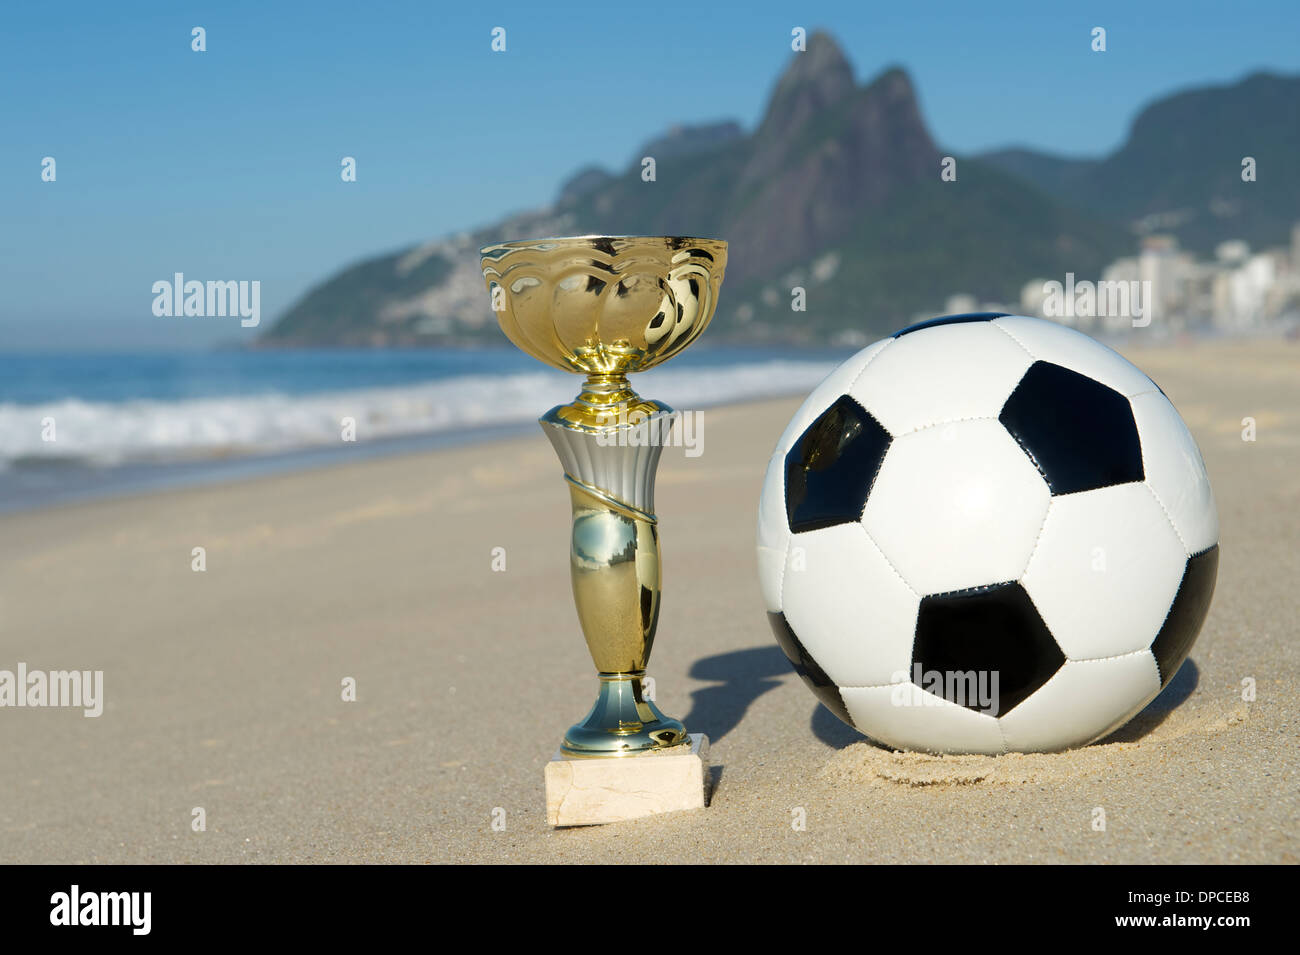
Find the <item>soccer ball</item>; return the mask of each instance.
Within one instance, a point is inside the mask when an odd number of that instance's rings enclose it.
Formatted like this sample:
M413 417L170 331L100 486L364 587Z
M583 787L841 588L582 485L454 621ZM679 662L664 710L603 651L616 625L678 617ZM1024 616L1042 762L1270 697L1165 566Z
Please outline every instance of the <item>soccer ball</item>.
M894 748L959 753L1062 750L1087 744L1117 729L1157 695L1186 659L1209 608L1217 573L1218 517L1202 457L1182 419L1157 385L1117 353L1082 334L1048 321L996 313L943 317L914 325L855 354L819 385L794 415L768 464L758 514L758 556L761 590L777 641L803 680L833 713L869 737Z

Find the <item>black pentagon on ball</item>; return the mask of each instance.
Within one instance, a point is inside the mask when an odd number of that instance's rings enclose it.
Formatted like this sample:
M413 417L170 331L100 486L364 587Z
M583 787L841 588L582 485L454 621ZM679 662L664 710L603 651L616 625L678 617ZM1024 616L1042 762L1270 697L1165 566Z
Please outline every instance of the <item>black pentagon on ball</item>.
M927 596L920 603L913 649L913 682L953 703L994 716L1004 715L1046 683L1061 667L1066 659L1026 592L1018 583L1010 582Z
M947 325L990 321L1000 317L1006 317L1010 313L992 312L978 312L949 315L935 318L912 324L895 333L892 337L896 339L908 334L925 329Z
M1162 689L1168 685L1186 658L1208 613L1216 582L1219 549L1217 544L1189 558L1181 582L1162 627L1153 642L1151 649L1157 663Z
M1044 477L1053 495L1062 495L1144 480L1141 442L1128 398L1090 377L1049 362L1037 361L1028 369L1002 408L999 419Z
M784 614L779 612L768 612L769 623L779 646L802 680L825 706L840 719L850 726L854 725L838 687L806 650L790 626Z
M876 419L852 398L846 395L841 397L809 425L786 455L786 506L790 530L797 533L859 520L875 477L892 438Z

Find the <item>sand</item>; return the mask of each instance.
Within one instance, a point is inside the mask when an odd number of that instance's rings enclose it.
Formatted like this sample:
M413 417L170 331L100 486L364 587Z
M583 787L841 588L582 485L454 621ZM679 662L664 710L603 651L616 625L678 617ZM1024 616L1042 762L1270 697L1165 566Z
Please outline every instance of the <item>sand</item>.
M1214 606L1190 660L1159 700L1107 741L1069 754L939 758L878 750L827 714L793 674L770 637L756 585L752 528L764 461L798 401L789 399L707 410L703 456L665 451L657 499L665 558L664 604L652 666L660 706L710 736L716 786L708 809L601 827L553 831L545 825L542 769L566 726L582 716L596 688L567 587L568 494L543 436L0 517L0 668L103 669L106 706L97 720L70 709L0 709L0 862L1295 862L1299 859L1297 606L1300 575L1300 344L1254 343L1131 352L1163 386L1197 435L1214 481L1222 523L1222 558ZM193 547L206 548L206 572L191 570ZM1244 417L1256 419L1257 441L1241 440ZM1241 681L1253 677L1258 699L1243 702ZM344 678L356 680L356 702L342 700ZM506 570L492 570L495 547L505 548Z

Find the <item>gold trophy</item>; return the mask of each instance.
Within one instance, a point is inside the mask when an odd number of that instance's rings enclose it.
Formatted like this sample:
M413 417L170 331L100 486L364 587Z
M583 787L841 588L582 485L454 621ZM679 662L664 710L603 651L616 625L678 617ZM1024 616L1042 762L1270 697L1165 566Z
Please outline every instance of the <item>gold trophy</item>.
M501 328L512 343L538 360L586 377L575 400L550 410L538 420L561 460L572 503L571 580L578 617L599 677L599 694L584 720L568 729L559 752L568 759L639 756L691 744L682 722L664 715L644 694L643 681L659 614L661 566L652 491L663 442L677 414L662 402L644 399L631 388L627 375L659 365L684 349L702 333L713 316L727 258L727 244L720 240L676 237L587 236L507 242L481 249L481 265Z

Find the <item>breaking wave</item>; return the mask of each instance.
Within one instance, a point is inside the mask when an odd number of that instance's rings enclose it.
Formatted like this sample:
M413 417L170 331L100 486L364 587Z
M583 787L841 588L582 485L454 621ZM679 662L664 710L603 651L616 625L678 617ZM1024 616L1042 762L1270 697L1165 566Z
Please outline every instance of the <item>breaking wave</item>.
M269 393L176 399L136 399L113 401L69 399L33 404L0 403L0 469L23 469L83 464L101 466L157 461L198 460L289 451L340 444L345 418L354 420L357 442L455 431L470 432L533 420L551 406L572 400L579 381L575 376L542 371L501 375L471 374L414 384L297 394ZM634 378L638 392L686 409L808 391L835 367L834 360L772 360L745 364L656 369Z

